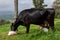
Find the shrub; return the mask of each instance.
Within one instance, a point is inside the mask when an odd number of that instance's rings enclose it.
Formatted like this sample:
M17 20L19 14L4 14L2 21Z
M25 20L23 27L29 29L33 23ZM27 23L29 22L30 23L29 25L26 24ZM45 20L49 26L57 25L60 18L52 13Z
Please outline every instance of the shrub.
M55 18L60 18L60 13L56 13L55 16Z
M0 25L7 24L9 24L11 22L3 19L0 20Z

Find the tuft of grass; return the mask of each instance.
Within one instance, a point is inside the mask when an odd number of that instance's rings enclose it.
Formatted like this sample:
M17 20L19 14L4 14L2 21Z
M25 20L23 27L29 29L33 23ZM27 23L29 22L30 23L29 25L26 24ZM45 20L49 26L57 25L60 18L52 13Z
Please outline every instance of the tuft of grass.
M56 30L57 31L53 32L49 29L49 32L46 33L42 30L38 28L38 25L35 25L31 24L30 29L30 30L29 34L24 33L26 32L26 28L24 26L20 26L18 27L18 31L16 31L17 33L17 35L9 36L7 35L10 30L10 26L11 24L0 25L0 40L60 40L60 19L55 19L55 26Z

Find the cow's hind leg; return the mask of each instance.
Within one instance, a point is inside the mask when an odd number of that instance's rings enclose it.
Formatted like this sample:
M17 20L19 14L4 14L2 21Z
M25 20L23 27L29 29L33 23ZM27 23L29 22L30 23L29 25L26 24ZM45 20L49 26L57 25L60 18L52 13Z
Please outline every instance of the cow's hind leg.
M53 32L55 31L54 23L53 19L52 21L49 21L49 25Z
M54 23L52 22L50 25L50 26L53 32L54 31L55 31Z

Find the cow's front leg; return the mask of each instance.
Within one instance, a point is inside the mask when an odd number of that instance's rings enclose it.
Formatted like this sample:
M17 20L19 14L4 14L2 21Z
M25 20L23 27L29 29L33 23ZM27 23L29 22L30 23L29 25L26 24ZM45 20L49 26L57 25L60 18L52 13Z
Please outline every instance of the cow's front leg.
M26 23L26 33L29 33L30 25L29 23Z

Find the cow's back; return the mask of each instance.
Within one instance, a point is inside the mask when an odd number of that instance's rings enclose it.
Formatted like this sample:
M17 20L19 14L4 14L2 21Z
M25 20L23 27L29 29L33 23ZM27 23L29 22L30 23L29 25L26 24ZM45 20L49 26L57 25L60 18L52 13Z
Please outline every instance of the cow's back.
M45 22L43 21L47 19L46 18L48 15L47 11L44 9L25 9L27 10L23 10L19 15L19 19L24 21L28 21L29 20L31 24L39 24Z

